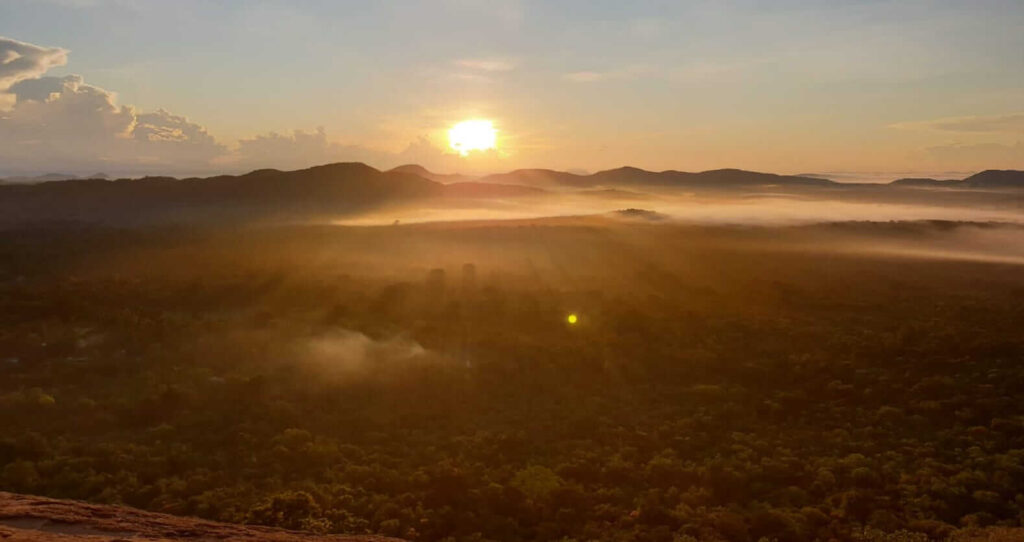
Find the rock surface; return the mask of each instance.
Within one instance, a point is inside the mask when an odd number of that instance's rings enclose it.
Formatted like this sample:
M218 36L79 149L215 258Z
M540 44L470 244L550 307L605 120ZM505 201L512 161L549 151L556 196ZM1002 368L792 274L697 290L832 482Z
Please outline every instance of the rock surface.
M0 492L0 541L5 542L89 542L141 540L164 541L193 540L299 542L313 540L332 542L396 542L397 539L378 536L321 535L256 526L228 524L148 512L125 507L100 505Z

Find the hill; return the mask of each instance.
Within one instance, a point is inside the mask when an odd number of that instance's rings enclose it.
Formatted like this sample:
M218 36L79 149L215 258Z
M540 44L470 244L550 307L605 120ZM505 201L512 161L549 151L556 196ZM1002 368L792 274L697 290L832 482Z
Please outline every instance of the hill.
M388 172L405 173L416 175L439 183L446 184L475 181L476 177L459 174L441 174L430 171L422 166L414 164L408 164L393 168Z
M103 173L97 173L87 176L82 177L70 174L56 173L47 174L35 176L17 176L0 179L0 182L15 183L37 183L55 181L71 180L90 179L107 179L110 177Z
M91 541L141 538L160 541L207 540L237 541L248 540L263 540L273 542L297 542L311 540L322 540L328 542L385 542L399 540L380 536L316 535L309 533L257 526L228 524L148 512L126 507L97 505L78 502L0 492L0 539L16 542L32 542L86 540Z
M1024 171L1014 170L986 170L963 180L964 183L973 188L1024 188Z
M1024 171L1014 170L986 170L961 180L951 179L941 180L929 178L906 178L896 180L888 184L894 186L940 188L978 189L1024 188Z
M375 207L386 203L443 195L443 185L409 173L380 171L361 163L338 163L294 171L258 170L243 175L202 178L176 179L168 177L148 177L139 179L58 181L29 185L5 185L0 188L0 213L4 222L75 221L106 223L148 223L174 221L234 221L344 214Z
M406 205L441 199L448 201L516 198L571 193L608 198L637 199L695 193L744 196L761 193L833 198L838 196L848 201L895 202L913 204L939 199L951 204L977 206L977 199L1002 198L998 191L1024 186L1024 172L989 170L962 180L901 179L888 184L841 183L821 178L724 169L694 173L670 170L654 172L627 166L586 175L546 169L522 169L472 180L460 175L440 175L413 164L383 172L361 163L336 163L292 171L263 169L240 175L179 179L168 177L108 180L96 178L24 183L0 183L0 227L36 223L82 223L120 225L175 223L207 224L330 219L352 216L388 206ZM899 188L960 188L956 191L932 191L926 199L917 191ZM963 200L972 192L971 203Z
M723 169L694 173L671 170L659 172L654 172L632 167L623 167L587 175L578 175L570 173L539 169L518 170L508 173L483 177L480 182L524 185L551 188L676 188L729 190L748 187L769 186L823 187L840 184L826 179L755 172L733 169Z
M481 178L480 182L499 184L522 185L544 188L582 188L591 187L595 185L590 180L590 176L576 174L546 169L521 169L506 173L491 175Z
M900 178L889 183L890 186L911 187L952 187L954 188L962 184L962 180L952 179L947 179L941 180L930 178Z

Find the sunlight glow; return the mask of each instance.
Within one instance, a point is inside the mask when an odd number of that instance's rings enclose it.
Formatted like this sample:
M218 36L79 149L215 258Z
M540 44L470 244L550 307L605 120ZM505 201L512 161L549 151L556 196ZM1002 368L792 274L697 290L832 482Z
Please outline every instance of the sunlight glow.
M492 121L476 119L459 122L449 130L449 147L463 156L467 156L472 151L484 151L496 148L497 132Z
M571 325L575 325L578 321L578 316L575 314L569 314L567 318L567 322Z

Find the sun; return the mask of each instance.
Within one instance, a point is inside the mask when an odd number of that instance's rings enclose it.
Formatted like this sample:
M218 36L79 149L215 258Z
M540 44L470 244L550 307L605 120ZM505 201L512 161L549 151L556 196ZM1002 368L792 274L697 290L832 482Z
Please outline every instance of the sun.
M567 322L571 325L575 325L578 321L578 316L574 313L567 315Z
M459 122L448 131L449 147L465 157L472 151L484 151L496 148L497 138L497 131L490 120L475 119Z

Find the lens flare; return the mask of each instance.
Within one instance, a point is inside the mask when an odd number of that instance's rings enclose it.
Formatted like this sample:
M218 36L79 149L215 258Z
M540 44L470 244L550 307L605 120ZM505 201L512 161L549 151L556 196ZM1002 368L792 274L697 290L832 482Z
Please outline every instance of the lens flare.
M488 120L475 119L459 122L450 129L448 134L450 147L461 155L466 156L472 151L484 151L496 148L497 138L497 130L493 127L493 122Z

